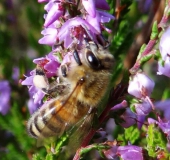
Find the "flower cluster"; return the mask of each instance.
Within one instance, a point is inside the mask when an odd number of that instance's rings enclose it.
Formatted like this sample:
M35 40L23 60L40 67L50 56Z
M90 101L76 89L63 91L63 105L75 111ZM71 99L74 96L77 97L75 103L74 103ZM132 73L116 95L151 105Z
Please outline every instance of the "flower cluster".
M156 124L162 131L166 136L167 138L167 149L169 149L170 144L169 135L170 137L169 113L169 100L163 101L161 101L153 103L150 97L155 85L154 81L150 79L147 75L140 71L139 71L130 77L130 79L128 89L128 93L134 96L133 102L131 104L131 108L134 112L136 115L137 120L140 121L140 125L138 125L139 130L141 128L144 122L145 118L149 113L153 111L153 112L162 111L164 115L164 119L161 119L161 117L157 112L156 116L158 120L153 119L148 117L148 121L149 125L152 124ZM164 75L168 77L170 77L170 47L169 43L170 39L170 28L167 28L163 33L160 40L159 44L160 58L159 56L158 66L158 70L157 74L160 75ZM145 55L140 54L143 56Z
M102 30L110 31L110 30L106 28L103 24L110 21L112 19L114 19L114 17L103 10L109 10L109 6L106 2L105 0L82 0L82 4L77 4L78 2L76 0L69 2L65 0L57 1L49 0L47 4L46 4L44 8L47 12L47 14L43 17L45 17L45 21L44 25L45 29L41 32L44 36L43 38L39 40L40 45L41 44L46 44L52 46L64 42L64 47L66 48L70 48L73 44L81 45L85 37L90 39L95 42L97 42L98 36L100 36L102 32ZM78 8L77 5L82 6ZM38 1L41 2L45 2L43 1Z
M124 120L124 121L121 125L126 128L131 126L137 122L138 128L141 128L146 116L152 111L152 103L150 99L151 91L152 93L155 84L153 80L152 80L146 75L143 73L139 72L134 75L133 74L130 78L128 89L128 93L135 97L133 101L134 101L131 105L131 109L136 112L135 113L133 112L128 108L126 110L122 116L122 117Z
M35 64L42 65L42 66L45 70L45 71L47 78L49 78L56 75L56 72L58 68L60 65L60 63L58 61L56 56L55 56L51 53L50 53L45 57L43 57L35 59L33 61ZM35 74L35 70L34 70L30 72L30 76L26 77L26 79L20 84L29 86L29 92L31 96L34 100L34 104L39 105L37 104L42 104L42 99L45 95L45 93L43 93L41 89L38 88L34 85L33 80ZM33 107L29 106L31 107L29 108L35 108ZM37 109L32 109L35 110Z

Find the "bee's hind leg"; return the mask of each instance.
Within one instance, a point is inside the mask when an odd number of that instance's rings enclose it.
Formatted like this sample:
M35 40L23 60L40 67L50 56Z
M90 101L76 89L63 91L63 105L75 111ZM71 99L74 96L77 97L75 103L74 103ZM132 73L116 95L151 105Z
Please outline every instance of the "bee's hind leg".
M34 86L40 89L45 93L48 94L49 86L50 86L49 83L48 78L47 78L43 68L38 65L37 65L34 77L33 78L33 82Z

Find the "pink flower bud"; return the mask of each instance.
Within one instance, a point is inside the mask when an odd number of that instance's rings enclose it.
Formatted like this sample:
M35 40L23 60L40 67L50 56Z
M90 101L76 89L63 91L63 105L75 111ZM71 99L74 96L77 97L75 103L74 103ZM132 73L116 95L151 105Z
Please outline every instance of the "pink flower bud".
M146 100L148 99L142 99L142 102L140 103L136 103L134 104L137 116L138 115L147 115L152 111L152 107L151 104Z
M169 44L170 40L170 26L163 34L160 41L159 48L161 55L163 60L166 60L167 55L169 58L170 54L170 44L169 46L170 42Z
M160 75L164 75L168 77L170 77L170 57L166 57L166 59L164 63L164 65L162 65L159 61L158 64L158 70L157 74Z
M53 3L53 4L46 17L45 20L44 26L47 27L55 21L59 19L59 18L63 13L63 9L60 3Z
M151 93L153 89L155 84L154 81L144 74L142 73L138 73L132 77L131 78L130 83L129 81L128 93L138 98L147 97L145 96L150 96Z

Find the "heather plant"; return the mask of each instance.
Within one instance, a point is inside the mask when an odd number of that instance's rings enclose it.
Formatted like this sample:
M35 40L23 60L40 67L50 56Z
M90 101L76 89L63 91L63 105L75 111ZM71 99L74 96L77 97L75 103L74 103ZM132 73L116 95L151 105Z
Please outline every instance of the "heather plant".
M46 80L58 83L57 74L61 65L72 63L73 59L73 51L78 51L82 49L86 43L93 42L97 45L105 46L114 57L114 66L112 72L112 76L107 95L103 99L91 124L91 128L87 134L81 138L81 143L74 154L70 159L78 160L81 159L118 159L129 160L133 159L142 160L156 159L161 160L170 159L170 130L170 113L169 109L170 101L169 81L170 75L170 29L169 25L170 1L142 0L144 1L123 0L38 0L39 3L33 1L15 2L11 0L5 0L0 3L0 103L0 159L5 160L10 159L28 160L26 159L41 160L66 159L68 153L72 152L72 146L67 147L68 141L72 141L71 136L74 132L66 131L59 137L52 142L42 142L41 147L37 147L37 141L29 136L26 127L27 122L31 115L40 108L52 98L41 90L42 86L47 85ZM46 78L35 82L36 66L37 65L44 69ZM45 13L43 18L44 9Z

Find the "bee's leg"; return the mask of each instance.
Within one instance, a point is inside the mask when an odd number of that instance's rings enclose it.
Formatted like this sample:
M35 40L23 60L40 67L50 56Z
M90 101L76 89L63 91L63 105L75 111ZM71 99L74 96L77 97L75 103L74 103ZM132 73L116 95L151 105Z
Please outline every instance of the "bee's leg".
M47 93L47 92L49 88L49 84L48 79L45 74L44 69L38 65L37 65L36 69L36 73L34 77L33 78L33 83L35 86L36 87L40 89L45 93Z
M56 83L58 84L54 83L56 84L51 84L49 90L48 88L47 94L52 95L54 92L55 94L53 95L60 94L61 94L65 91L66 87L69 87L65 84L60 84Z
M36 87L42 90L42 92L44 92L46 94L50 95L54 93L56 94L54 95L59 94L63 93L63 92L66 87L69 87L65 84L61 84L61 83L56 81L51 83L49 83L48 78L47 78L43 68L38 65L37 65L36 69L36 73L33 79L33 82L35 86ZM65 69L62 74L66 75L66 71L64 71L68 69Z

